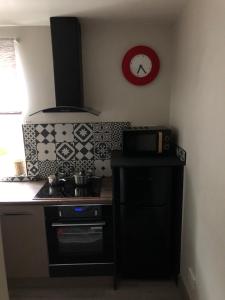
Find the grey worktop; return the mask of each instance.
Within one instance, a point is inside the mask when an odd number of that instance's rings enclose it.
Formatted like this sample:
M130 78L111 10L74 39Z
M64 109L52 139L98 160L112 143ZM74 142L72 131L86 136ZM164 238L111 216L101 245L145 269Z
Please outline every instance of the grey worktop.
M15 182L0 182L0 205L30 204L34 205L65 204L93 204L91 203L98 204L111 204L112 200L112 186L110 178L105 178L102 182L102 186L101 193L99 197L86 197L66 198L62 198L40 199L36 200L33 199L36 194L46 181Z

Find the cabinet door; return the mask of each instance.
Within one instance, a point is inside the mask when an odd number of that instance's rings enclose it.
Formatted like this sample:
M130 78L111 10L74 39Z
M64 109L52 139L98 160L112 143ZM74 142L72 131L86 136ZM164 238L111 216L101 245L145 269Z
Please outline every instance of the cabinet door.
M8 206L1 209L2 217L2 225L3 243L7 275L10 278L48 277L48 265L47 250L43 208L39 206Z
M168 205L159 207L129 207L124 205L120 205L120 265L122 274L134 277L166 277L170 275L171 271L171 249L170 210Z
M8 289L6 276L5 267L4 254L2 240L1 220L1 215L0 217L0 275L0 299L2 299L9 300Z

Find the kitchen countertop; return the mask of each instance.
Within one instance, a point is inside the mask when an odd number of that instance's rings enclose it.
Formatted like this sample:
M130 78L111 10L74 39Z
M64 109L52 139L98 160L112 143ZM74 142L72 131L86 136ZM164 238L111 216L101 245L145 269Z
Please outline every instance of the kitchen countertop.
M112 183L111 178L104 178L102 184L101 193L99 197L87 197L65 198L37 199L33 199L36 194L46 181L41 181L19 182L0 182L0 205L10 205L29 204L35 205L66 204L112 204Z

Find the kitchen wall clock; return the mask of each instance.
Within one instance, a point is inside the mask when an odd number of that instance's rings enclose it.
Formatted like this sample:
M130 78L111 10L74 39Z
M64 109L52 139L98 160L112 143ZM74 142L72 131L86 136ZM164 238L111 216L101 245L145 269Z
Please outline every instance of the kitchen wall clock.
M124 75L127 80L133 84L138 85L145 85L149 83L155 79L158 74L160 67L160 62L157 54L152 48L145 46L139 45L141 46L136 46L128 50L123 59L122 64L122 70Z

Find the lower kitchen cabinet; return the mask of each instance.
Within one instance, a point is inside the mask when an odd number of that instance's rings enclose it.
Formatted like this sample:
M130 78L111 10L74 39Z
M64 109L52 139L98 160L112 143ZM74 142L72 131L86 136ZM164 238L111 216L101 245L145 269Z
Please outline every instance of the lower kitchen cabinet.
M7 276L9 278L21 278L44 277L48 277L48 267L47 248L45 228L43 207L35 205L31 206L25 205L23 206L19 205L17 206L7 206L1 207L2 221L2 227L3 243Z

